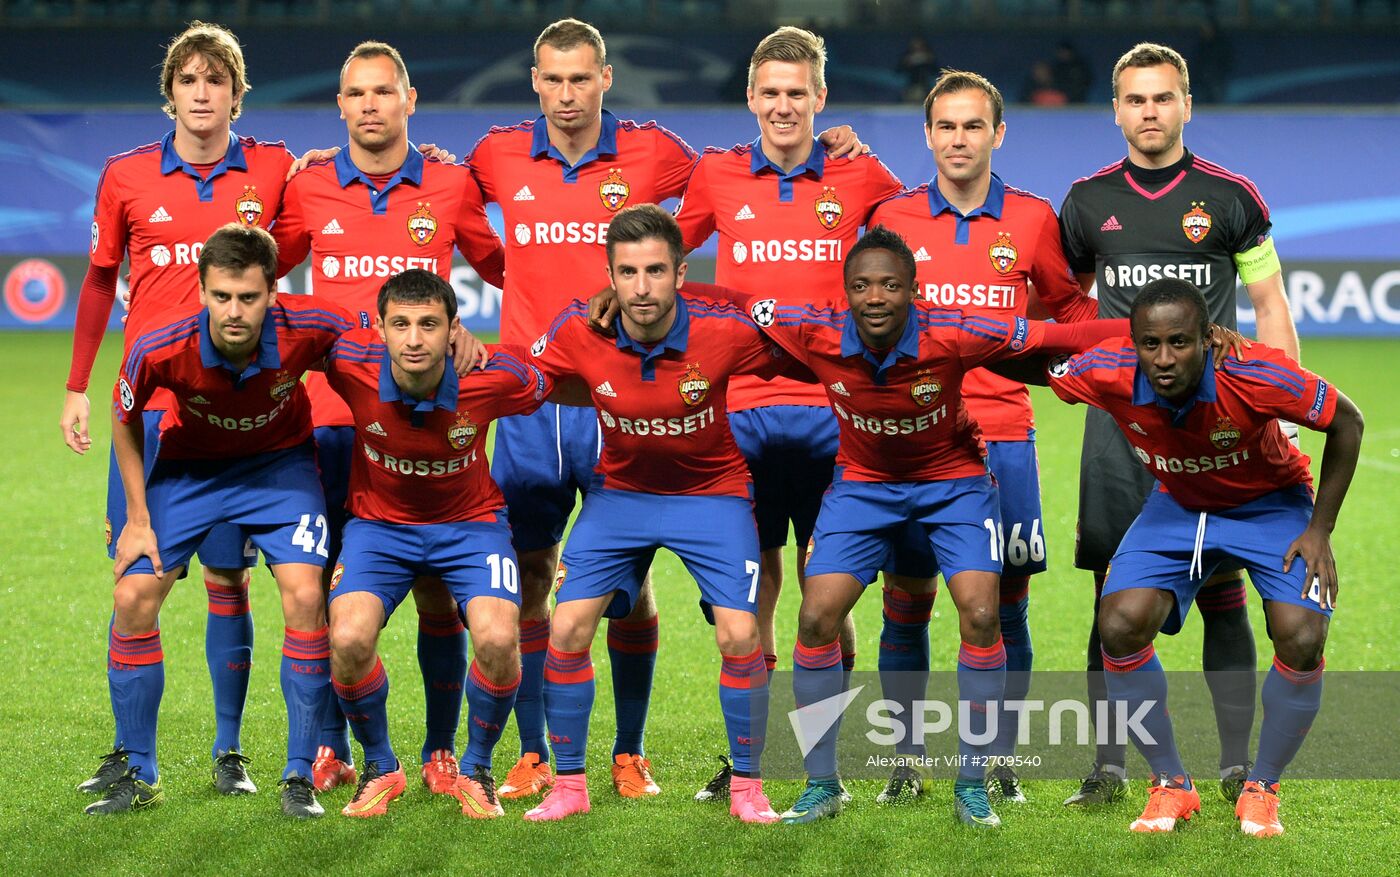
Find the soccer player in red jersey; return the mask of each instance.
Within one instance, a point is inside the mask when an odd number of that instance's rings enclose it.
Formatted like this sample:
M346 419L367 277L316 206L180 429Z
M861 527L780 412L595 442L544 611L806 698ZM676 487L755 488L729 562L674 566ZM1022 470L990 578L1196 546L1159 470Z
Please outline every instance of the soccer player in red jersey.
M797 27L781 27L758 43L749 64L748 105L758 120L759 136L749 143L705 150L691 175L677 216L687 250L701 246L715 231L719 234L716 283L740 290L802 289L819 298L840 285L842 259L876 204L901 191L901 184L874 154L857 154L831 160L816 139L814 122L827 101L824 40ZM769 671L777 664L774 615L782 584L782 553L791 524L798 547L806 548L825 487L830 484L837 442L837 425L819 386L782 379L769 383L744 374L734 379L729 396L730 423L753 476L762 565L758 610L761 640ZM727 765L696 795L699 800L728 797L729 769ZM848 620L842 634L843 659L851 666L855 658L854 626ZM796 557L799 583L804 575L804 552Z
M641 576L659 547L675 551L698 582L722 658L719 695L734 764L730 812L745 822L776 822L758 774L762 729L751 729L751 715L766 714L767 682L755 615L759 570L757 535L752 514L750 476L727 423L726 398L730 375L742 372L771 376L791 364L734 304L708 302L677 293L685 277L682 238L674 218L653 204L620 211L611 224L607 246L611 276L621 309L615 340L589 329L586 304L578 300L563 311L530 351L543 371L556 379L575 378L588 388L606 436L597 469L599 485L587 495L565 551L545 666L544 695L549 734L558 773L543 803L525 814L529 821L551 821L590 810L584 771L589 718L595 697L590 648L601 617L625 617L639 596Z
M1200 800L1175 745L1167 704L1167 680L1152 643L1158 633L1178 633L1197 593L1221 564L1243 566L1262 598L1276 655L1262 690L1263 717L1257 757L1235 806L1242 833L1270 837L1284 832L1278 816L1280 776L1301 746L1321 704L1324 646L1339 584L1329 540L1359 456L1363 429L1362 414L1344 394L1276 348L1253 344L1247 360L1228 358L1218 368L1204 350L1211 334L1208 304L1194 284L1170 277L1145 285L1132 306L1132 337L1107 340L1077 356L1057 359L1048 371L1050 387L1066 402L1094 405L1111 415L1142 465L1159 482L1113 556L1098 616L1109 694L1131 716L1146 711L1140 726L1151 737L1132 736L1155 776L1145 811L1130 827L1139 832L1168 832L1200 809ZM1327 433L1315 499L1308 459L1277 429L1277 418Z
M338 340L325 370L331 386L355 414L356 451L351 466L349 501L353 516L346 527L341 559L331 579L330 614L333 684L366 755L357 793L342 811L348 816L381 816L405 788L405 774L390 746L387 714L388 678L375 652L380 630L418 575L440 576L450 589L454 615L470 630L474 658L466 683L469 740L451 791L471 818L502 816L490 768L492 752L513 705L520 674L518 643L519 583L504 499L488 473L485 454L489 422L504 414L526 413L538 407L551 388L539 371L508 350L497 351L485 367L460 380L446 362L451 337L461 332L455 293L447 282L428 270L411 269L384 282L378 297L379 330L357 330Z
M1172 276L1191 280L1203 291L1213 322L1233 329L1236 323L1236 289L1242 282L1254 309L1259 339L1298 360L1299 349L1271 231L1269 211L1254 183L1188 151L1182 137L1192 109L1188 68L1181 55L1169 47L1143 42L1124 54L1113 67L1114 117L1127 142L1127 157L1073 184L1064 201L1060 217L1065 252L1084 289L1095 286L1102 316L1125 316L1139 287L1154 278ZM1224 566L1196 597L1204 632L1202 662L1214 702L1220 743L1220 791L1233 803L1248 775L1255 700L1255 647L1246 604L1246 591L1239 570ZM1137 466L1127 442L1106 414L1093 408L1086 412L1075 564L1094 573L1096 593L1102 586L1110 558L1151 489L1153 478ZM1107 803L1121 798L1126 788L1123 744L1098 745L1095 766L1066 805ZM1097 624L1091 627L1088 648L1090 698L1100 700L1105 689ZM1296 441L1297 426L1285 425Z
M279 587L286 625L281 675L288 716L288 760L282 776L282 811L299 819L323 814L310 781L318 725L329 696L329 647L320 576L326 557L326 518L310 440L310 405L299 379L308 367L323 360L335 339L352 327L345 313L307 298L275 296L276 246L268 232L233 223L220 229L203 245L198 264L202 308L178 307L151 318L148 331L130 344L115 394L112 437L130 514L116 544L114 608L109 640L108 674L118 750L127 752L128 765L86 812L110 813L147 807L164 799L156 759L156 723L165 677L157 615L167 593L201 541L220 523L238 524L267 559ZM143 414L152 395L167 390L173 404L163 418L156 463L146 474Z
M125 256L130 258L130 300L126 336L128 343L150 327L153 316L177 307L197 305L199 290L197 263L204 240L231 220L249 227L266 228L277 213L292 157L281 143L265 143L230 132L250 88L240 46L234 34L217 25L194 22L168 46L160 77L165 113L174 120L174 129L161 140L109 158L99 181L91 236L90 263L80 294L61 430L66 444L80 455L89 450L87 383L115 301L118 270ZM219 525L199 548L209 605L206 632L206 656L213 687L216 727L212 750L214 786L225 795L257 791L246 774L239 736L252 656L253 629L247 594L248 570L257 560L237 528ZM109 556L114 552L113 535L121 532L127 516L114 454L108 467L107 536ZM127 754L115 747L96 774L78 787L85 792L100 793L126 769ZM173 400L161 390L147 402L145 448L153 465L160 419Z
M899 234L914 251L918 297L936 305L1003 320L1026 315L1032 294L1044 311L1061 323L1095 318L1098 303L1081 291L1062 251L1056 214L1046 200L1005 184L992 170L992 152L1001 146L1006 131L1003 96L989 80L972 72L944 71L925 100L925 136L938 170L933 180L881 204L870 220ZM1029 577L1046 569L1033 413L1026 388L984 369L972 369L962 379L963 400L986 441L988 467L997 482L1005 549L1000 587L1000 626L1007 657L1006 700L1022 700L1028 692L1033 653L1028 621ZM928 622L934 593L887 591L879 669L890 672L886 696L906 703L923 694L918 679L929 670ZM922 793L922 776L913 766L898 764L878 801L904 801ZM999 763L988 774L988 788L993 800L1025 802L1017 774L1011 766ZM990 755L1001 759L1012 755L1020 722L1008 718L1000 724ZM936 568L931 552L920 549L905 570L917 581L929 581ZM901 754L922 755L922 743L910 739L901 745Z
M363 42L352 51L342 67L338 104L348 129L349 144L332 158L313 162L289 181L273 234L279 242L279 273L286 273L311 255L314 294L358 315L361 327L368 327L377 308L376 297L385 278L408 269L424 269L449 279L454 245L488 283L501 286L504 257L500 242L487 220L479 191L468 168L422 156L408 138L408 119L415 109L416 95L399 51L383 42ZM467 638L451 594L441 581L430 577L419 581L413 591L419 617L418 655L423 674L426 705L426 733L421 753L423 781L436 793L452 794L456 788L455 738L468 671ZM308 376L319 461L333 535L331 556L334 561L346 518L345 503L354 432L351 411L319 373ZM332 709L317 757L316 782L321 791L355 779L345 721Z
M788 304L771 298L752 304L753 319L792 356L807 365L825 387L840 426L837 477L824 499L816 525L799 618L793 686L799 706L838 696L844 686L838 632L842 621L893 551L914 542L930 546L958 609L962 642L958 662L960 700L979 705L1001 700L1006 662L996 611L1002 567L999 505L979 429L960 399L963 374L982 363L1040 348L1077 349L1075 339L1094 340L1125 328L1122 321L1092 321L1067 326L952 311L914 298L915 255L898 235L877 225L852 248L845 262L846 307ZM783 818L786 823L806 823L841 812L835 753L836 722L807 756L808 786ZM1000 824L988 801L983 766L988 746L966 743L959 745L965 758L955 788L955 810L963 822L984 827ZM986 711L973 710L974 725L986 722Z

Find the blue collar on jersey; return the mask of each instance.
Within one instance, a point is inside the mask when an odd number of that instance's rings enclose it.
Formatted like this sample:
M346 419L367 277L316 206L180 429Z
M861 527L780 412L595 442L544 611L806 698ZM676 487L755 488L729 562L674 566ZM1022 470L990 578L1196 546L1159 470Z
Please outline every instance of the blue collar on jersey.
M376 189L373 181L352 162L348 144L342 147L333 160L339 185L344 189L357 180L365 184L369 190L372 210L375 215L384 215L387 209L389 193L401 182L410 183L416 187L421 186L424 172L425 160L415 144L410 141L408 145L408 153L402 165L385 184L382 190Z
M1005 184L996 174L992 172L988 193L983 204L965 214L962 213L943 196L937 185L937 175L930 179L927 191L931 217L935 217L945 212L951 213L956 220L955 244L968 244L970 234L969 221L975 217L985 215L995 220L1001 220L1005 201Z
M1208 403L1217 401L1217 390L1214 361L1211 349L1206 348L1206 363L1199 383L1192 395L1188 397L1178 406L1158 395L1139 364L1135 369L1132 403L1139 406L1153 403L1171 412L1173 426L1180 426L1197 402Z
M881 356L869 350L858 332L853 312L849 310L845 311L841 337L841 356L846 357L861 356L875 368L875 384L883 385L887 371L897 363L900 358L917 358L919 354L918 310L911 304L903 333L895 345Z
M549 142L547 118L542 114L534 122L530 155L535 158L547 157L558 161L564 168L564 182L569 183L576 182L578 170L602 156L614 156L618 155L617 134L619 122L616 116L605 109L601 111L601 128L597 144L583 155L576 164L570 165L567 159Z
M210 331L210 315L208 309L202 309L198 316L201 362L205 368L221 367L233 374L236 388L266 369L280 368L281 360L275 324L279 313L275 305L266 310L259 338L258 353L240 373L215 346Z
M781 167L771 161L762 150L761 136L750 143L750 171L755 176L766 170L770 170L778 176L780 202L791 202L794 196L793 180L809 172L818 180L822 179L824 172L825 148L813 138L811 151L807 160L794 168L789 172L784 172Z
M416 414L427 414L438 408L455 412L459 394L459 383L450 354L446 359L444 373L432 398L420 400L415 398L402 389L394 379L392 371L392 361L386 346L381 358L379 380L379 401L386 403L401 402Z
M203 177L195 167L181 158L174 148L174 132L173 130L161 140L161 174L167 175L177 170L181 170L196 181L197 192L200 202L208 202L213 200L213 180L230 170L247 171L248 165L242 146L235 135L230 133L228 147L223 159L210 170L207 177Z
M628 336L619 316L616 322L617 328L616 346L619 350L634 352L642 358L642 380L647 381L654 380L655 360L668 350L684 353L687 347L689 318L687 300L678 293L676 297L675 312L675 320L671 328L662 339L650 348Z

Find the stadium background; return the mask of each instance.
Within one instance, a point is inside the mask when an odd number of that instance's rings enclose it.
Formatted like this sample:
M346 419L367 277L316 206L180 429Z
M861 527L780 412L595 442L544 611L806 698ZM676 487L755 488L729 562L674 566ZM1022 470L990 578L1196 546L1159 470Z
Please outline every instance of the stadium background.
M940 64L986 71L1014 103L996 169L1008 181L1059 202L1072 179L1123 156L1123 142L1109 114L1107 70L1120 52L1141 38L1177 44L1192 60L1197 112L1185 135L1192 149L1254 179L1269 201L1306 360L1350 392L1369 417L1366 446L1334 545L1347 586L1328 649L1332 670L1395 671L1394 484L1400 469L1400 391L1389 377L1400 352L1400 32L1400 11L1391 0L1187 0L816 0L763 5L707 0L361 0L357 2L0 0L0 372L0 432L9 451L0 456L0 613L7 670L0 673L0 732L11 744L0 816L0 868L7 873L397 873L488 869L493 873L885 873L1016 874L1196 872L1393 873L1400 828L1393 781L1295 780L1285 806L1290 832L1263 855L1235 832L1229 806L1212 796L1188 833L1147 843L1123 830L1135 804L1088 816L1058 806L1073 782L1032 781L1031 802L992 838L958 832L950 814L948 777L938 777L922 805L895 814L871 804L878 782L852 782L858 800L840 819L807 832L736 831L721 809L694 806L688 795L711 774L723 739L714 702L711 634L696 620L690 581L668 554L656 562L663 639L648 744L666 794L638 809L594 785L594 815L552 830L512 818L470 827L415 787L390 818L370 827L337 817L295 827L277 816L273 786L286 721L274 679L280 623L275 590L262 572L252 594L257 639L244 742L262 793L240 802L219 799L208 786L209 681L201 658L205 600L196 588L177 588L161 617L169 664L160 743L170 802L160 813L95 827L71 787L110 741L109 705L101 670L109 569L99 550L107 425L94 418L95 453L77 461L54 433L98 173L106 156L168 132L155 86L162 45L194 16L229 24L245 43L254 88L237 132L286 141L296 151L345 141L332 102L340 60L357 40L382 37L402 47L422 100L411 134L464 154L487 127L535 115L527 49L543 23L572 12L602 26L618 77L605 104L625 117L656 118L698 147L752 140L754 125L733 84L754 43L777 23L815 24L830 42L832 102L818 122L852 124L908 185L932 174L916 104L896 66L912 32L924 33ZM1081 665L1088 607L1083 576L1068 570L1081 413L1038 395L1037 410L1052 571L1037 581L1032 613L1038 665L1063 672ZM422 729L412 613L399 613L384 634L384 659L395 679L392 733L410 759ZM1067 40L1091 71L1086 104L1049 110L1022 104L1027 70ZM473 328L489 332L498 314L497 297L462 265L453 279ZM589 760L606 760L612 723L606 651L597 646L599 693ZM956 615L941 597L931 626L937 669L948 669ZM1171 668L1199 666L1199 624L1158 647ZM873 669L880 600L867 598L857 609L864 643L858 669ZM120 345L108 339L94 374L114 373ZM780 612L779 641L792 642L793 589ZM1269 653L1257 601L1251 604L1262 667ZM799 784L773 782L774 804L791 802ZM1393 725L1394 715L1360 714L1355 720ZM1321 437L1304 435L1304 448L1317 459ZM514 728L507 729L500 756L513 755ZM705 275L713 243L693 260ZM1393 672L1377 672L1377 685L1395 687ZM1215 37L1201 24L1218 15Z

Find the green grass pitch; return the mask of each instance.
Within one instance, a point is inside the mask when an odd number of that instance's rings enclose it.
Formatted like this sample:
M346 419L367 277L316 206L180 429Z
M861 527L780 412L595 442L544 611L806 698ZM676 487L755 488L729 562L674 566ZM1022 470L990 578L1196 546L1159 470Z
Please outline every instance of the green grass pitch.
M1003 829L979 834L955 824L946 775L913 807L889 810L873 804L877 782L852 782L856 800L839 819L808 827L741 827L720 806L695 804L690 795L709 777L726 745L715 692L718 662L709 629L695 610L696 589L674 558L663 552L654 570L663 632L647 746L664 794L649 802L622 802L612 793L605 771L613 722L606 648L595 648L600 693L590 744L593 813L558 825L524 824L518 803L492 824L467 820L449 799L431 797L416 780L386 818L367 823L338 816L349 790L323 795L328 817L303 825L280 817L275 786L284 751L285 716L277 681L280 616L274 585L261 570L252 590L258 641L243 738L260 794L238 799L217 798L208 777L212 711L202 643L206 599L196 583L177 586L161 616L168 678L160 724L160 756L169 801L155 812L101 820L81 815L88 799L73 790L112 742L104 665L112 569L102 553L102 513L107 461L106 382L116 371L117 340L109 337L94 374L94 451L79 460L60 443L57 424L70 341L62 334L3 333L0 339L0 435L4 435L0 544L0 644L8 667L0 677L0 779L0 869L5 873L196 874L410 873L1019 874L1393 873L1400 820L1396 781L1297 781L1284 784L1285 837L1260 843L1237 835L1231 810L1205 781L1203 814L1172 837L1135 837L1125 829L1144 799L1139 760L1132 802L1094 815L1069 812L1058 803L1075 786L1070 780L1028 783L1026 807L1002 806ZM1394 377L1400 340L1308 340L1304 360L1350 394L1368 417L1363 457L1333 541L1343 586L1328 645L1328 669L1400 670L1392 538L1399 518L1394 503L1400 465L1400 390ZM1032 584L1032 623L1037 669L1080 669L1090 609L1088 578L1071 567L1079 428L1083 414L1038 391L1036 399L1050 569ZM415 660L415 622L410 611L397 614L383 635L382 651L394 685L391 706L394 739L412 774L421 737L422 693ZM932 629L935 668L952 669L958 639L949 601L940 596ZM874 669L881 601L872 593L857 606L861 669ZM1199 667L1199 623L1191 622L1181 636L1158 643L1168 669ZM792 643L797 596L791 585L780 607L780 654ZM515 755L514 726L506 730L495 767L501 777ZM774 782L768 788L778 810L792 803L798 783ZM1257 600L1251 601L1262 669L1271 659ZM1304 432L1304 449L1318 457L1322 437ZM1213 764L1196 767L1208 781Z

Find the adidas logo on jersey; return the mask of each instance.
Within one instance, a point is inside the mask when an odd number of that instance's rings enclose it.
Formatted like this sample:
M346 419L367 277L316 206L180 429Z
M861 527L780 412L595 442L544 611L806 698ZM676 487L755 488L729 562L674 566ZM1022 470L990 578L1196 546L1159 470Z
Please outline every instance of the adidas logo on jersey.
M196 395L196 396L188 400L192 404L205 405L212 404L206 398L201 395Z
M737 221L752 220L756 218L749 205L744 204L735 215L734 219Z
M387 432L377 420L366 427L366 432L383 437L387 437Z
M521 188L513 197L513 201L531 201L535 200L535 197L527 185Z
M173 222L173 218L166 210L163 206L159 206L150 216L148 222L153 223Z
M610 381L605 381L594 389L594 392L602 396L617 398L617 394L611 386Z
M845 397L851 397L849 391L844 387L844 383L842 381L838 381L829 385L832 392Z
M1123 226L1120 224L1115 215L1111 215L1101 226L1101 232L1118 231L1123 230Z
M337 219L333 218L321 229L321 234L326 235L340 235L345 233Z
M922 262L931 261L931 258L925 248L921 246L914 254L914 260L917 262Z

